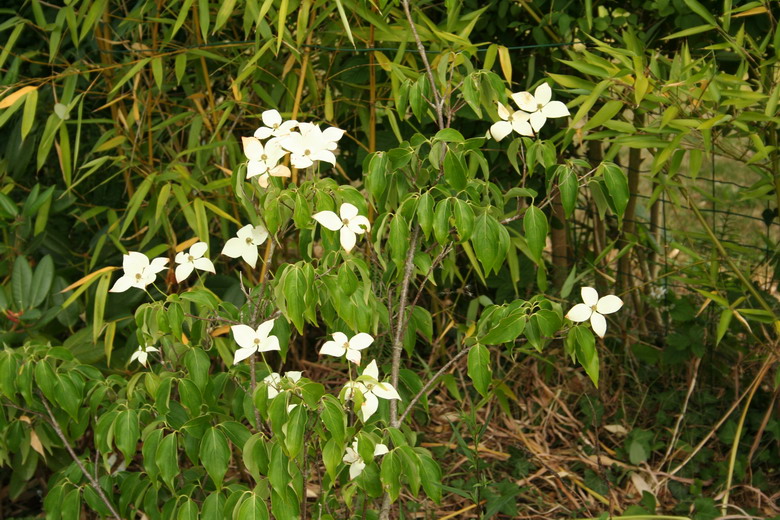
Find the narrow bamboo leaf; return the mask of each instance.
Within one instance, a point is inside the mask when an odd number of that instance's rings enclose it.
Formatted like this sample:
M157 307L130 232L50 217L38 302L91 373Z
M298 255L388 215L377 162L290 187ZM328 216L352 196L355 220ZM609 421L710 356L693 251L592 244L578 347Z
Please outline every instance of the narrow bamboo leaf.
M127 230L131 224L142 203L144 202L148 193L151 188L154 178L154 174L151 174L143 180L131 199L125 212L123 224L118 237L121 238Z
M214 27L212 34L214 34L223 27L232 14L235 6L236 0L225 0L221 2L219 10L218 10Z
M92 335L93 343L96 343L102 332L104 318L105 308L111 276L108 272L100 278L95 294L95 299L93 309L93 316Z
M126 83L136 75L152 58L143 58L132 66L128 71L114 86L109 93L109 95L113 94L117 91Z
M349 40L353 47L355 47L355 44L351 30L349 21L348 20L341 0L335 0L338 12L343 26L347 36Z
M32 128L35 118L38 96L37 88L29 92L26 96L21 127L21 134L22 140L24 140Z

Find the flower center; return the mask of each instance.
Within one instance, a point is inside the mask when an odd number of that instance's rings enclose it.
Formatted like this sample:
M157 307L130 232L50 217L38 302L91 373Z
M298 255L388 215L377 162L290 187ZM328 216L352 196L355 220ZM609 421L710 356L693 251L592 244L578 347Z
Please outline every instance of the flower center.
M194 258L193 255L189 255L187 261L188 259L188 262L192 263L194 262Z
M345 350L349 350L350 347L349 342L345 342L343 345L343 347Z
M252 245L253 241L252 243L252 239L253 238L249 237L247 239L246 237L246 242L248 245Z
M537 103L537 110L542 110L543 106L540 102L538 105Z
M258 345L260 344L260 340L259 338L255 338L254 340L254 344Z
M344 226L348 226L349 224L349 219L345 218L341 220L343 221L342 222Z
M142 274L140 273L136 273L135 275L135 279L137 280L141 280L142 276Z
M275 130L279 128L279 124L278 123L274 123L276 124L273 124L272 128Z
M261 161L267 161L268 158L266 154L262 154L264 155L261 155Z
M309 149L305 149L303 155L307 156L311 154L311 151Z

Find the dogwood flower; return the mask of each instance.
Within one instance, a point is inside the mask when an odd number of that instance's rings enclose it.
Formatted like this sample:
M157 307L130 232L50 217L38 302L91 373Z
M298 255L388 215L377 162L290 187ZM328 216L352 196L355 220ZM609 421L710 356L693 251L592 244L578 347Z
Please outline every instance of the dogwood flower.
M215 269L213 263L207 258L203 257L208 247L205 242L200 241L192 245L187 253L180 251L175 257L175 263L178 264L175 270L175 277L178 284L184 280L196 269L205 271L215 273Z
M257 129L254 133L254 137L261 140L270 137L283 137L289 135L298 124L296 120L283 121L279 111L272 109L263 112L261 116L264 126Z
M319 353L333 356L340 357L346 354L346 359L360 365L361 355L360 351L366 348L372 344L374 340L372 336L366 333L360 333L354 336L349 340L343 332L336 332L332 334L333 340L324 343Z
M343 135L345 131L334 127L330 127L323 131L317 125L310 123L299 123L299 132L292 132L281 140L282 147L291 153L291 162L293 166L300 169L309 167L316 161L323 161L335 166L336 158L332 151L337 149L337 143Z
M131 355L129 362L137 361L145 367L148 357L148 352L157 352L160 350L155 347L150 345L146 345L144 346L139 346L137 350Z
M356 392L360 392L363 397L363 402L361 406L360 415L364 423L375 413L378 408L378 398L389 400L396 399L400 400L400 396L397 391L390 383L384 382L379 382L378 368L375 360L372 360L363 371L358 381L350 381L345 386L345 399L351 400Z
M598 292L594 289L590 287L581 287L581 296L584 303L577 304L564 316L574 322L583 322L589 320L594 331L599 337L603 338L606 331L607 325L606 320L603 315L613 313L619 310L623 306L623 301L618 297L614 295L609 295L599 298Z
M264 146L256 137L242 137L242 142L245 156L248 158L246 179L257 177L259 185L264 188L268 187L269 176L284 177L290 177L291 173L288 167L278 162L288 153L281 146L278 139L274 138L269 140Z
M370 230L370 224L368 220L365 216L358 215L358 208L349 203L345 203L340 206L339 215L331 211L322 211L313 215L313 218L323 226L332 231L340 231L340 242L346 251L350 253L356 242L356 234L362 234Z
M142 253L132 251L123 256L123 276L116 280L109 292L123 292L132 287L143 289L148 285L155 281L157 273L165 269L169 259L161 257L155 258L150 262L147 256Z
M530 114L529 120L534 132L538 132L546 122L547 118L553 118L564 117L571 114L565 104L559 101L551 101L552 92L550 87L547 83L543 83L536 88L533 95L529 92L521 92L512 94L512 98L520 109Z
M263 244L268 237L268 231L261 225L253 226L249 224L238 230L237 237L229 239L223 247L222 254L234 258L240 257L254 269L258 258L258 247Z
M350 466L349 472L351 481L359 476L365 468L366 464L360 456L358 452L358 442L356 438L353 442L351 447L347 447L342 461ZM389 452L388 447L381 443L375 445L373 456L375 457L383 455Z
M530 114L519 110L514 112L508 107L498 102L498 115L502 120L495 123L489 128L489 133L496 141L500 141L514 130L518 134L526 136L533 136L534 132L529 122Z
M240 347L236 352L234 358L234 365L245 359L258 352L276 351L280 350L279 339L275 336L268 336L274 325L274 320L268 320L259 325L256 330L249 326L241 324L231 326L234 338Z
M282 378L279 373L274 372L265 377L263 381L268 385L268 398L272 399L278 395L282 390L282 383L283 377L292 381L293 383L297 383L300 379L302 375L302 371L287 371Z

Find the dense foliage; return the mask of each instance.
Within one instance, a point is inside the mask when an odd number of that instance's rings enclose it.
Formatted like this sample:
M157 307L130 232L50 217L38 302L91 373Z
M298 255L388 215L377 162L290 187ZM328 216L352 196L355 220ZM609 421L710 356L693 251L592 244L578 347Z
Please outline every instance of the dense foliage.
M0 22L0 126L7 139L0 146L0 227L3 231L0 298L0 472L2 517L91 518L360 518L643 515L670 514L706 519L722 514L778 515L778 302L776 282L780 177L777 7L768 1L530 2L306 0L148 1L73 0L60 6L29 0ZM278 111L299 140L267 129ZM322 154L306 162L314 144Z

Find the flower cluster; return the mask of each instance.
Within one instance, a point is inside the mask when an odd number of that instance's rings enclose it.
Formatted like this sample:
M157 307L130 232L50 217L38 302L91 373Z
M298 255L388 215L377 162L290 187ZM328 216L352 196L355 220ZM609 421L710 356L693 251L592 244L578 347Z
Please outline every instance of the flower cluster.
M538 134L548 118L557 118L571 115L565 104L559 101L551 101L552 90L546 82L538 86L533 94L526 91L511 94L512 100L516 103L520 110L514 111L510 108L498 102L498 114L502 120L495 123L489 129L489 135L499 142L513 131L524 136L533 136Z
M343 130L333 127L322 130L318 125L294 120L284 121L277 110L266 110L261 116L264 126L259 127L252 137L242 137L244 154L248 158L246 179L257 177L258 183L262 188L267 188L270 177L290 177L291 173L289 168L280 162L289 154L292 165L296 168L307 168L320 161L335 165L336 159L334 152L338 142L344 134Z

